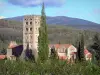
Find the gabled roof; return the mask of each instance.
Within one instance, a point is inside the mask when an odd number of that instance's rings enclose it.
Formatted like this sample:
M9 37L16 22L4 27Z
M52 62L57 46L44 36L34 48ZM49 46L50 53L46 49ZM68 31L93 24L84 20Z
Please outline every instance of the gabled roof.
M84 49L84 53L85 55L89 53L91 53L86 49Z
M69 44L49 44L49 46L51 49L54 45L55 48L59 48L63 47L68 48L73 45Z
M8 47L10 49L11 49L17 46L17 43L13 41L11 41Z
M0 55L0 60L2 60L6 58L6 55Z

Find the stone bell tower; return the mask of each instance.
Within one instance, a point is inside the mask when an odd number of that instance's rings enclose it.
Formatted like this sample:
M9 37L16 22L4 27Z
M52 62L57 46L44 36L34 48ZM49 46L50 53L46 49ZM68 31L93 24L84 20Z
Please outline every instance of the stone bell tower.
M23 54L25 54L25 51L27 47L27 44L29 46L29 49L31 49L36 58L38 52L38 36L39 36L40 19L41 19L41 16L38 15L27 15L27 16L24 16L24 19L23 19ZM24 56L24 55L23 56Z

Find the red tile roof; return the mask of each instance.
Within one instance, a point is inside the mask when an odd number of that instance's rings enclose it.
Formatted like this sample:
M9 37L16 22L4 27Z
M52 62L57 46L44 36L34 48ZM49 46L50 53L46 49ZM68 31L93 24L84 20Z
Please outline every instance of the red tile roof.
M16 42L11 41L8 47L9 48L11 49L17 46Z
M6 57L6 55L0 55L0 60L7 58Z
M49 47L53 47L54 46L55 48L66 47L64 48L68 48L72 45L70 44L50 44Z
M86 49L84 49L84 53L85 55L89 53L91 53Z

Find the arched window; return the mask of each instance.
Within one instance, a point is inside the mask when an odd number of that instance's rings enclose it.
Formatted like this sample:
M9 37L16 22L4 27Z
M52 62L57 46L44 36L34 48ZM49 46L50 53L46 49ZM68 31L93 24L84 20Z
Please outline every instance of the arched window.
M30 31L32 31L32 28L30 28Z
M30 25L32 25L32 22L30 22Z
M28 25L28 22L26 22L26 25Z
M28 31L28 28L26 28L26 31Z

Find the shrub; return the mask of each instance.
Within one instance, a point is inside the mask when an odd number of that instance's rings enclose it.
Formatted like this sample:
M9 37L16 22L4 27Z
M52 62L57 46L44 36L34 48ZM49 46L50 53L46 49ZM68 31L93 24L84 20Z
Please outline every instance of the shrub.
M34 63L27 61L28 62L14 61L3 60L1 61L0 62L0 75L100 75L100 67L97 66L88 62L80 62L73 64L67 64L66 61L56 60L57 61L51 60L53 61L49 60L47 62L43 63Z

